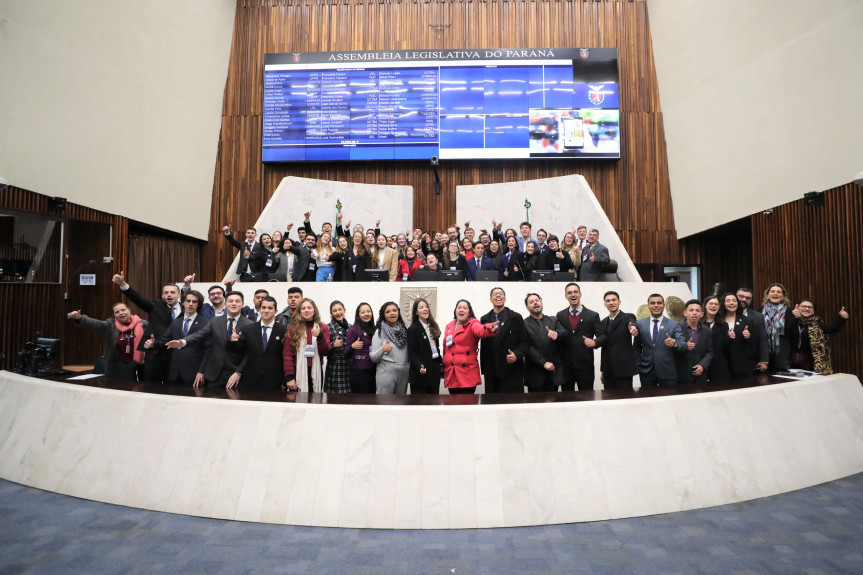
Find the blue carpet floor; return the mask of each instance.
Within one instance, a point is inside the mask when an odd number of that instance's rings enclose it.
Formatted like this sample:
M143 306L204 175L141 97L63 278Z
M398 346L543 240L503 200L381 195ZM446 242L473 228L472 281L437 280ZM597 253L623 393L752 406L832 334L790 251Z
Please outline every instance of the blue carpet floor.
M386 531L275 526L205 519L131 509L58 495L0 480L0 574L121 573L168 573L239 574L243 573L368 574L620 574L624 573L667 574L863 573L863 473L845 479L783 495L728 506L642 518L541 527L452 531Z

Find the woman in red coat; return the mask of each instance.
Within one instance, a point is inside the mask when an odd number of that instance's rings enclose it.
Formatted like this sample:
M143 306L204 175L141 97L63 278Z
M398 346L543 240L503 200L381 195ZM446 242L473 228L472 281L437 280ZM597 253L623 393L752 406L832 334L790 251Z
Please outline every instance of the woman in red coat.
M443 356L444 378L444 384L451 394L474 394L477 385L481 384L481 379L478 360L478 345L479 339L493 336L498 328L498 323L482 324L476 319L471 306L467 300L462 299L457 302L454 314L454 320L447 325L444 334L444 352Z
M417 257L417 252L412 246L408 245L405 249L405 259L400 259L398 263L398 271L396 279L398 281L409 281L409 280L417 270L423 268L424 262L421 258Z

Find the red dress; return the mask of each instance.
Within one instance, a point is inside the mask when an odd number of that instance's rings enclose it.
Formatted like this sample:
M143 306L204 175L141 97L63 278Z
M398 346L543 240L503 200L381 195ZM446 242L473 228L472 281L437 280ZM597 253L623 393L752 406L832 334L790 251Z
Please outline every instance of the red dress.
M481 378L478 359L478 340L495 335L491 330L493 324L481 324L476 318L472 318L462 325L457 325L455 319L446 325L442 343L444 350L443 354L444 384L446 388L472 388L481 384ZM452 340L452 345L447 344Z

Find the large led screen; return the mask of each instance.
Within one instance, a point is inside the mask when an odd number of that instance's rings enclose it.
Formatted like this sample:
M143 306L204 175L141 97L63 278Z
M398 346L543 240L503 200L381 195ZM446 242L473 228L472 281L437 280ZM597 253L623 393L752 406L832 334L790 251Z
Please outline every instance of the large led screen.
M551 158L620 158L620 145L617 49L582 49L418 50L393 51L266 54L264 73L262 155L263 162L448 159Z

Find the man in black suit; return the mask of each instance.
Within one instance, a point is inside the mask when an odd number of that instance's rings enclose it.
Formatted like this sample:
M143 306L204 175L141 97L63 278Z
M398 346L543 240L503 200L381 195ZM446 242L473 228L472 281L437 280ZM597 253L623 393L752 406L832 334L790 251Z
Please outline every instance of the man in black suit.
M485 379L486 393L524 393L524 374L523 361L529 346L529 342L523 319L521 315L505 306L506 298L504 290L498 286L491 290L490 299L493 306L492 310L480 319L482 324L499 322L499 327L493 337L485 338L481 341L480 367Z
M316 262L313 257L312 253L315 248L317 239L315 235L306 233L304 243L295 242L287 249L297 256L293 269L292 278L293 282L312 282L316 281Z
M228 344L245 354L245 365L241 381L243 388L254 388L266 390L278 391L284 382L283 353L283 347L287 331L286 326L275 320L277 309L276 299L266 295L260 305L261 320L252 326L245 329L239 337L239 341Z
M241 314L243 303L243 293L232 291L227 294L226 299L227 313L210 321L204 328L183 338L169 341L165 346L169 349L179 349L199 341L210 341L211 348L209 360L205 367L204 376L208 387L224 386L230 389L236 387L239 382L245 367L245 353L227 345L232 341L238 341L243 332L255 324Z
M634 315L620 310L620 298L618 293L614 291L609 291L604 294L604 304L610 315L602 320L602 326L606 334L606 342L602 345L601 358L601 378L605 389L632 389L632 378L638 373L636 363L632 351L632 337L639 334L635 325L637 320Z
M479 243L474 246L474 258L468 259L467 262L467 281L476 281L477 271L495 271L495 265L493 259L485 256L485 246L481 243Z
M529 314L524 323L530 343L526 357L526 374L525 381L529 392L555 392L565 381L563 366L559 345L565 335L564 329L556 317L543 314L543 305L541 297L534 293L529 293L525 299L525 304Z
M161 299L147 300L139 294L125 281L124 272L113 275L112 280L120 289L128 299L148 314L149 321L137 349L141 351L147 351L144 344L148 340L153 339L158 340L167 330L173 320L182 315L182 308L179 303L180 289L176 284L167 283L163 285ZM163 347L159 346L145 354L143 380L161 383L166 380L170 361L170 357Z
M686 345L676 349L675 357L679 383L707 383L707 372L713 357L713 350L711 330L702 324L701 320L704 314L701 303L696 299L687 301L684 313L685 320L680 323L680 328Z
M253 301L254 307L244 306L241 313L243 315L255 323L261 320L261 304L264 299L270 295L266 289L259 289L254 292Z
M757 342L758 361L756 365L756 369L761 372L767 371L769 362L769 347L766 326L763 315L754 309L753 304L753 289L746 287L740 287L736 293L740 307L744 316L752 319L755 325L753 334Z
M594 358L594 348L603 346L606 336L599 315L581 304L581 292L578 284L571 282L565 286L565 296L570 306L559 312L556 317L566 332L562 344L562 353L565 359L564 367L565 377L565 382L562 386L562 391L573 391L577 383L579 391L588 390L593 390L595 377Z
M252 227L247 228L245 234L245 241L241 243L232 235L230 227L226 225L221 229L229 243L239 251L240 256L236 270L236 274L240 277L240 281L245 281L250 278L251 271L248 260L256 245L255 239L256 235L256 229Z
M170 358L170 363L166 382L187 384L191 382L196 387L204 385L204 369L207 364L209 352L209 341L200 341L179 349L167 350ZM156 343L153 338L144 342L149 354L155 348L165 348L168 341L185 338L189 333L194 333L204 328L211 321L201 314L203 296L199 291L189 290L183 293L182 305L185 313L173 321L167 330Z
M580 269L579 277L581 281L601 281L603 272L603 267L610 262L610 256L607 248L598 242L599 233L597 229L592 229L588 232L587 239L587 243L582 250L581 255L582 261Z

